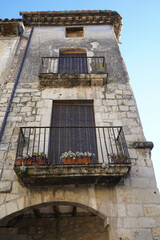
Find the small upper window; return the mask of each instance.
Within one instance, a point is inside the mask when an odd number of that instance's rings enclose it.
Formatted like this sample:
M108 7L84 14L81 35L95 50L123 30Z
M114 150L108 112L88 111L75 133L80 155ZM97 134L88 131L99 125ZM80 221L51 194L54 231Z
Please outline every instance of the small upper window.
M84 36L84 32L83 27L74 27L72 28L66 28L66 37L70 38L71 36L71 38L74 37L72 38L77 37L83 37Z

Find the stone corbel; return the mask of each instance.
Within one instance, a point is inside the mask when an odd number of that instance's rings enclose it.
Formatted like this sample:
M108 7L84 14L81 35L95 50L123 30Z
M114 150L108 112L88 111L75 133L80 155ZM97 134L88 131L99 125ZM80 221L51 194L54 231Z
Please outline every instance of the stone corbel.
M135 141L134 143L133 141L132 147L137 149L141 149L150 148L148 149L152 150L154 146L153 142L147 141Z

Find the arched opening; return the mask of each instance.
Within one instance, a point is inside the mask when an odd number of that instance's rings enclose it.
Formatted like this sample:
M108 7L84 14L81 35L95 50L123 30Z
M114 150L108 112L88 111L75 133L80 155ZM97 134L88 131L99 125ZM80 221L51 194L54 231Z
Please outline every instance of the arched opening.
M80 204L68 202L48 202L50 203L41 204L26 208L20 211L13 214L2 221L0 221L0 240L8 240L13 239L20 240L33 240L37 239L50 240L103 240L109 240L108 231L104 227L104 218L100 217L98 212L91 208L87 206Z

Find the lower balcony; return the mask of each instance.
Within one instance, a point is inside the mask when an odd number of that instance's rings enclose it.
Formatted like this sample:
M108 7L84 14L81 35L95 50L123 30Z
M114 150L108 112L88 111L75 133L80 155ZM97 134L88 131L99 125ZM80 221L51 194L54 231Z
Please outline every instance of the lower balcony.
M121 178L126 176L130 170L131 164L125 139L122 127L28 127L24 128L20 128L16 158L14 170L22 184L27 186L57 184L92 184L90 183L99 184L114 184L119 182Z

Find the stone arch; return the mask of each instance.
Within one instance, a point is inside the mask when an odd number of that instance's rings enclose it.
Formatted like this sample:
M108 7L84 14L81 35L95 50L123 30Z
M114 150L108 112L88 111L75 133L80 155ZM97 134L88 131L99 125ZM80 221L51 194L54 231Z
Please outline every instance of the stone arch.
M36 206L51 204L55 204L60 205L64 204L73 205L84 209L95 214L96 215L105 220L107 218L109 206L107 206L107 202L102 199L96 198L94 188L90 187L84 189L84 186L80 189L76 190L76 188L71 189L71 187L70 186L67 190L66 186L65 188L59 188L53 189L49 188L49 189L45 191L38 188L39 189L30 190L27 194L23 196L6 203L0 206L0 222L2 221L6 221L14 216L16 216L20 214L30 208L34 208Z

